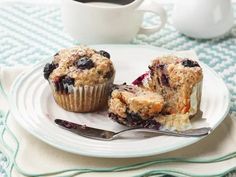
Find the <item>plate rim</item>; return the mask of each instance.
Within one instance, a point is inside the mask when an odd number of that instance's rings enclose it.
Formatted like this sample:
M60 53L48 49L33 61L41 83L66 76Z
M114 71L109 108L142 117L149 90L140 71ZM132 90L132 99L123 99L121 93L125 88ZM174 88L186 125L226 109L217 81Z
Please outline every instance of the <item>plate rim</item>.
M31 69L23 72L16 78L11 86L9 94L9 102L11 110L11 112L14 118L18 123L22 127L31 134L40 140L52 146L62 150L68 152L85 156L95 157L108 158L127 158L144 157L153 155L162 154L167 152L171 152L178 149L183 148L187 146L195 143L209 136L206 136L189 140L191 141L186 141L180 144L177 144L173 147L172 148L160 151L154 151L148 152L144 151L144 153L132 154L117 154L101 153L93 152L93 153L86 151L87 152L81 151L76 151L59 144L53 144L55 143L49 141L48 139L43 137L35 131L29 128L21 122L19 118L17 118L18 114L17 115L18 110L14 100L14 93L16 93L14 90L18 88L17 85L22 82L23 79L35 70L42 66L44 63L50 59L48 58L44 60L34 65L33 65ZM226 117L230 109L230 104L231 96L228 88L226 84L220 75L215 72L217 71L215 71L207 65L200 61L201 66L202 65L219 79L220 79L227 93L225 93L227 96L227 107L223 115L216 124L212 128L213 130L221 124ZM119 48L126 47L138 48L140 47L155 50L160 50L164 52L176 52L162 48L149 45L143 45L121 44L100 44L98 45L90 45L93 47L103 47L101 46L110 47L121 47Z

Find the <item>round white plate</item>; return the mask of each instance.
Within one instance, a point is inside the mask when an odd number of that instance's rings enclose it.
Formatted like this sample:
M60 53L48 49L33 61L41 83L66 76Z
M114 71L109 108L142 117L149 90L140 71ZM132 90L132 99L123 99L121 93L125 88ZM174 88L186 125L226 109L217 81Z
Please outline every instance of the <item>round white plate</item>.
M44 63L36 66L29 71L23 74L16 80L11 89L11 93L10 100L12 113L20 125L35 136L45 142L60 149L74 153L90 156L114 158L118 158L137 157L153 155L175 150L194 143L202 138L189 138L165 136L160 136L145 138L141 137L132 139L119 139L111 141L102 141L86 138L72 133L58 127L53 121L54 118L60 118L86 125L109 130L117 131L125 128L109 119L105 113L89 113L85 114L68 112L59 107L54 101L48 83L43 77L43 71ZM158 48L150 47L126 45L100 45L92 47L107 50L111 54L116 70L116 78L115 83L121 83L125 82L129 83L146 70L152 59L167 52L166 50ZM211 69L204 64L200 63L203 69L204 75L201 109L203 112L203 119L193 119L193 128L204 126L209 126L214 129L224 120L229 108L229 93L222 79Z

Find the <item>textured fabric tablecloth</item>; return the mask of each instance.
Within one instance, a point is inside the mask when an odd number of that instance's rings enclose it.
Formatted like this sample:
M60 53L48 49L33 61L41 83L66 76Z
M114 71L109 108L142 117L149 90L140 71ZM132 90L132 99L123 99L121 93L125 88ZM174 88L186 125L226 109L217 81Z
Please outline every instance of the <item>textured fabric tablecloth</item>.
M37 63L52 55L62 48L74 45L75 43L68 35L63 32L63 28L60 17L60 11L59 7L53 6L39 6L30 4L12 3L10 4L0 4L0 66L6 66L27 65ZM230 116L234 118L236 117L236 37L236 28L235 26L227 36L217 39L209 40L195 40L184 36L178 33L170 24L170 19L169 24L160 32L150 36L138 35L132 42L132 44L148 44L173 50L185 50L194 49L197 53L200 60L211 67L223 77L229 89L232 96L231 103ZM0 152L0 166L3 166L0 170L0 175L5 176L4 167L6 159L4 155ZM148 25L149 24L155 23L159 20L151 15L147 15L144 22ZM171 11L171 6L166 6L170 14ZM236 6L234 6L235 12L236 14ZM2 124L0 121L0 127Z

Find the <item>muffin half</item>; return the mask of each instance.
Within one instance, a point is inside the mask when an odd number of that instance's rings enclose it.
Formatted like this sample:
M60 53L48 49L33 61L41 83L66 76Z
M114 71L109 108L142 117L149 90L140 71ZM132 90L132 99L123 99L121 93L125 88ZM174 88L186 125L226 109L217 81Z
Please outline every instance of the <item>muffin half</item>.
M137 78L133 83L134 84L140 87L145 88L158 94L163 96L164 102L163 108L160 113L156 119L167 129L172 129L183 130L191 127L191 123L190 125L189 117L195 115L199 109L200 105L201 96L202 82L203 77L202 70L198 62L185 58L181 58L174 56L165 56L163 57L159 57L152 61L151 65L149 67L149 71Z
M202 81L203 77L202 70L200 66L197 62L190 59L184 59L173 56L165 56L167 57L162 57L155 59L149 67L150 69L150 77L148 81L148 88L160 94L164 97L166 103L162 111L163 114L183 114L187 113L192 115L196 114L200 104L201 92Z
M155 119L159 114L163 108L164 100L162 96L155 93L139 87L132 85L115 85L109 99L109 117L121 124L131 127L137 127L156 128L158 129L160 125Z

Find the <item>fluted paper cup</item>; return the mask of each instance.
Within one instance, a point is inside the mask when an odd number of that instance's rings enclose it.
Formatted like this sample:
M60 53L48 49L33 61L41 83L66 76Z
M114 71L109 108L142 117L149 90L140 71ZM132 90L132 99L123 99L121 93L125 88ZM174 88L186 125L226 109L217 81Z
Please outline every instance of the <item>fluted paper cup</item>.
M53 82L49 81L53 94L53 96L57 104L67 111L76 112L91 112L96 111L103 108L107 106L108 98L111 86L112 86L114 80L113 76L110 80L105 83L91 86L86 85L84 86L80 86L78 87L66 84L56 84Z

